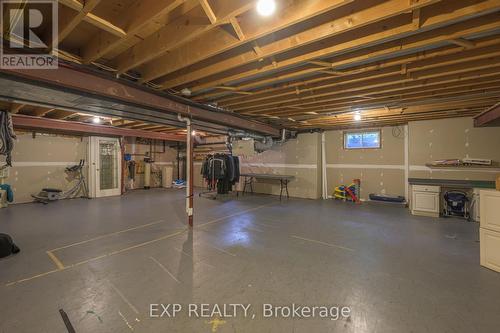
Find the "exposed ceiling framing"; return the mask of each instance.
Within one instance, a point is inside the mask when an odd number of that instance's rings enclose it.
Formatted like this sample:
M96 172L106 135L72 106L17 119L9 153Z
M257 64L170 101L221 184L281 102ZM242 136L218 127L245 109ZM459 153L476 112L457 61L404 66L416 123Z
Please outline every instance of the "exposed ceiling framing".
M500 95L500 0L276 0L278 7L276 13L268 18L256 14L255 1L247 0L118 0L94 1L62 0L59 5L60 23L58 54L66 60L92 66L155 89L175 94L186 92L193 101L213 105L242 116L277 126L295 129L336 128L401 124L411 120L477 115L498 102ZM150 131L171 131L169 127L134 119L123 121L120 126ZM30 110L30 115L67 119L80 116L59 110ZM361 113L363 119L357 122L352 119L355 112ZM19 113L19 104L13 104L10 111Z

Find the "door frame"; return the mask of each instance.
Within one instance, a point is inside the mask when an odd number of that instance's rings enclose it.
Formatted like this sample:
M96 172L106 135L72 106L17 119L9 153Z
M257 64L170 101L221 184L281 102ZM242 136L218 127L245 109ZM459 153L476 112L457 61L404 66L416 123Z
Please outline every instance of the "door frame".
M90 136L89 139L88 160L89 170L89 196L92 198L97 198L104 197L121 195L122 171L122 165L121 150L120 139L115 137L104 137ZM99 171L100 173L99 158L99 145L101 141L116 142L117 182L117 188L106 190L100 190L100 178Z

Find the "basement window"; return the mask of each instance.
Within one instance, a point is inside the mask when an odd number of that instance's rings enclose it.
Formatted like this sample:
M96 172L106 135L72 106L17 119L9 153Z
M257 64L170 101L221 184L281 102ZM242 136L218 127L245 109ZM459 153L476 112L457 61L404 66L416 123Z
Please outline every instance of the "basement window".
M381 148L380 131L378 130L375 131L371 130L372 131L352 132L344 132L344 149L377 149Z

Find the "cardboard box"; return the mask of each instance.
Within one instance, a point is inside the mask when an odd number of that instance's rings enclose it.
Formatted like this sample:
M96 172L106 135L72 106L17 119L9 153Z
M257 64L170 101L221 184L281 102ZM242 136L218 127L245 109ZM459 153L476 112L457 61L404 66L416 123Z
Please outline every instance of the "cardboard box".
M496 190L499 191L500 191L500 175L497 175L496 182Z

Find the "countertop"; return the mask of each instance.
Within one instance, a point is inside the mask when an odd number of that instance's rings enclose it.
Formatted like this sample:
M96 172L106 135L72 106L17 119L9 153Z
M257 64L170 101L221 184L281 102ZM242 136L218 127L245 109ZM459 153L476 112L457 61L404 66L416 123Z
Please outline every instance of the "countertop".
M409 184L414 185L430 185L446 187L469 188L495 188L495 181L468 180L461 180L439 179L412 178L408 178Z

